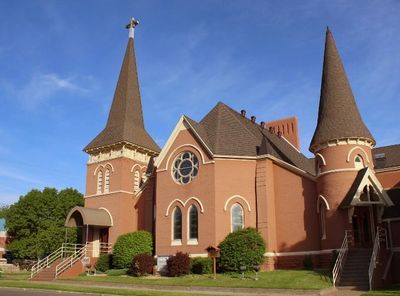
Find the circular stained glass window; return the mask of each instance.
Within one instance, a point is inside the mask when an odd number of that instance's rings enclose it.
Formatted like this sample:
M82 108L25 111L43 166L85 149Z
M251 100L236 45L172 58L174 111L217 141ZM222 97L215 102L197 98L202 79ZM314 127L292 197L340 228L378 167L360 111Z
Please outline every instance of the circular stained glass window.
M198 175L199 163L197 157L192 153L187 151L182 153L177 156L173 164L172 172L174 180L181 184L187 184L192 181L194 177Z

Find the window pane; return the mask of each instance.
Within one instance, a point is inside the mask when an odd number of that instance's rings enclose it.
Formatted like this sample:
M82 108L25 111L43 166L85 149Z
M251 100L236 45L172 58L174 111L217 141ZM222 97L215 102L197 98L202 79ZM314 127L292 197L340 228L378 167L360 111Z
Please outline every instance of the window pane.
M176 240L181 240L182 238L182 216L181 211L179 207L176 207L174 213L173 220L173 239Z
M197 239L198 237L198 212L196 207L194 206L193 205L190 209L189 218L189 224L190 222L189 229L189 239Z
M243 229L244 225L244 217L243 208L238 204L234 204L232 207L231 212L231 216L232 226L231 224L232 231Z

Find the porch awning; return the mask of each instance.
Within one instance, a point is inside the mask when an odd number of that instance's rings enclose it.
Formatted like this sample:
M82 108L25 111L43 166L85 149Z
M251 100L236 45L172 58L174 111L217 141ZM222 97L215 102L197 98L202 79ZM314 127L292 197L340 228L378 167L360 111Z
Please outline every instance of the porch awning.
M65 221L65 226L70 227L74 227L86 225L101 226L108 227L112 226L112 218L110 214L107 210L103 209L80 207L78 206L71 209Z

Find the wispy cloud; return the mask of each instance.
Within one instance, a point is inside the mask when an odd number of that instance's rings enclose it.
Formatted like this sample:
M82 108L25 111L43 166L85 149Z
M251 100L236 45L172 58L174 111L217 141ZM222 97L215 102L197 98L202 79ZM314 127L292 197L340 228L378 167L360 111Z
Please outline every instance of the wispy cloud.
M56 73L34 73L28 81L20 83L7 81L2 81L1 86L10 96L19 100L26 108L34 108L44 103L49 100L55 99L61 95L66 94L74 94L80 96L87 96L97 89L97 84L95 80L92 76L74 76L64 77Z
M0 167L0 177L3 177L15 180L29 183L37 185L45 185L43 184L45 183L40 180L29 176L25 174L15 170L8 168L4 167Z

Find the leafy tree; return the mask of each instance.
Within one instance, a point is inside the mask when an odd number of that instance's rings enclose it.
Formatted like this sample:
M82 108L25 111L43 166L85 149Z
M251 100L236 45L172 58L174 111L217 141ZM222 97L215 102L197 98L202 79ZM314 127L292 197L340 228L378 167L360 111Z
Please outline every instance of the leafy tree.
M4 219L5 217L6 212L9 207L10 206L6 205L2 204L4 205L0 205L0 219Z
M69 210L75 206L83 206L83 195L74 189L69 188L59 191L53 188L46 188L42 191L33 189L24 196L20 197L19 201L12 205L7 209L5 214L7 231L13 239L7 248L12 252L14 257L21 259L25 258L34 259L48 255L59 247L66 240L72 243L76 242L77 237L76 233L76 229L69 228L67 232L64 223Z
M253 268L255 265L259 265L263 263L265 250L266 249L265 242L261 235L253 228L246 228L241 230L235 231L229 234L220 245L221 264L224 271L240 271L240 266L246 266L247 269Z

